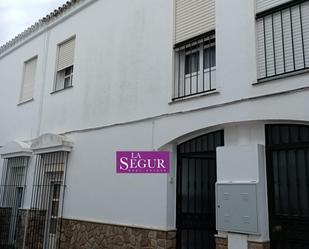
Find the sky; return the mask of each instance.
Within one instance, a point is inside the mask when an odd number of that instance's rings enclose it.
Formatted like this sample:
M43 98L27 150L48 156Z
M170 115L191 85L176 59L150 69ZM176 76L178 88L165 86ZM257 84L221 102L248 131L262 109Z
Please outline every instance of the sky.
M33 24L38 20L61 5L67 1L65 0L0 0L0 46L4 44L11 39L20 33Z

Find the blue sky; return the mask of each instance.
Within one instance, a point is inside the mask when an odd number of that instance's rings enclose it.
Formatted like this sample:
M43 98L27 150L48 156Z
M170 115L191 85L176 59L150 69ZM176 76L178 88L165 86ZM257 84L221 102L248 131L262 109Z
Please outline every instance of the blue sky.
M59 6L66 2L66 0L0 0L0 46L2 45L15 36L20 33L39 19L47 14Z

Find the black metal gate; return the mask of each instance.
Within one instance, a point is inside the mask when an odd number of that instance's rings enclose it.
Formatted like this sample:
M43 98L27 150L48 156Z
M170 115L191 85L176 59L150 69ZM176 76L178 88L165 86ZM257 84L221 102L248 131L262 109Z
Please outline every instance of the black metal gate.
M267 164L268 186L269 210L270 231L271 245L271 249L305 249L309 248L309 126L293 125L282 125L266 125Z
M28 157L12 157L14 158L5 159L4 162L2 172L2 176L0 188L0 249L12 249L17 248L17 232L18 228L17 223L19 211L22 205L23 201L24 190L26 186L26 177L28 162Z
M216 147L223 146L224 142L223 131L216 131L190 140L178 146L177 184L177 215L176 219L177 233L177 249L214 249L215 245L214 234L216 233L215 202L216 165Z

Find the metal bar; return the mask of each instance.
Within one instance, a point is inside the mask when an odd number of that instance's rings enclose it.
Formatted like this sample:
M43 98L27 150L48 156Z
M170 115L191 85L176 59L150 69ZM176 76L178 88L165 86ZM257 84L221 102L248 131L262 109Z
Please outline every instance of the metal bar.
M305 52L304 43L303 30L303 26L302 15L302 11L301 4L299 4L300 21L301 33L302 46L303 56L303 63L304 67L306 67L306 63Z
M306 178L305 176L306 182L307 198L307 215L309 215L309 165L308 161L309 151L309 145L307 149L304 149L305 165Z
M279 153L277 152L273 152L271 153L276 153L277 157L277 174L278 184L277 182L278 186L278 196L279 200L278 201L279 205L278 209L280 214L282 210L281 203L281 193L282 195L281 188L280 167ZM270 178L272 179L271 182L272 180L271 184L274 184L274 177ZM273 154L271 154L271 159L273 156ZM273 168L273 170L272 173L274 170Z
M275 42L274 29L274 25L273 14L271 15L272 27L272 35L273 45L273 49L274 65L274 72L276 76L277 72L276 67L277 69L276 60L276 55Z
M201 213L203 212L204 208L204 200L203 196L204 190L204 183L203 179L204 171L204 167L203 165L204 161L205 160L201 159L201 196L200 194L201 202Z
M4 190L5 184L6 166L7 160L8 159L4 159L3 164L1 179L0 194L1 201L0 202L1 207L3 207Z
M290 189L289 175L288 160L289 162L288 158L288 154L287 152L289 151L283 151L283 152L285 155L285 161L284 163L286 167L286 171L285 174L286 172L287 188L287 212L289 216L290 214L290 202L291 204ZM290 133L288 130L288 136L290 140Z
M174 75L173 90L173 97L176 97L177 96L176 91L177 91L176 88L177 83L175 82L177 82L176 75L176 71L177 73L176 68L176 63L177 61L176 56L177 52L178 51L174 50Z
M197 159L195 160L194 161L194 184L193 182L194 186L194 211L196 214L197 210L197 202L196 204L197 200L196 196L197 190L197 184L196 180L197 174L196 169L197 165L196 163Z
M207 170L207 181L206 179L207 185L207 196L208 200L210 200L210 165L209 160L206 160ZM206 203L206 210L210 210L210 201L208 201ZM208 219L211 217L207 217Z
M32 210L34 209L33 204L35 199L36 194L35 194L37 190L36 187L37 178L38 170L39 166L40 156L36 156L35 170L34 173L33 185L31 197L30 206L30 207L29 217L30 221L33 215L33 211ZM30 223L30 226L28 227L28 231L30 227L29 238L29 248L32 249L33 247L34 242L33 238L34 234L33 229L33 223Z
M63 219L62 219L64 207L64 200L65 196L66 182L67 175L68 159L68 154L67 152L63 152L63 156L64 172L63 186L62 199L61 207L60 222L60 232L62 231ZM58 249L62 248L61 247L61 240L59 240L58 247ZM61 237L61 234L58 236Z
M209 45L208 49L209 55L209 70L208 68L209 72L209 90L210 90L212 89L211 82L212 84L211 80L212 82L211 73L211 58L212 60L211 51L211 39L209 35Z
M203 93L206 93L215 92L215 89L211 89L211 90L204 91L201 93L196 93L188 95L175 98L171 99L173 100L184 99L185 98L194 96L199 95Z
M291 36L292 46L293 64L294 70L296 69L295 56L294 40L293 27L292 12L291 8L289 8L290 20Z
M177 247L181 248L181 234L179 217L181 216L182 203L181 199L182 183L181 181L182 177L181 178L182 172L182 166L181 159L179 155L181 148L179 145L177 148L177 166L176 171L177 177L176 182L177 180L177 190L176 209L176 227L178 231L176 234L176 239Z
M285 46L284 37L284 33L283 29L284 31L283 22L282 11L280 11L281 25L281 36L282 40L283 56L284 69L284 73L286 72L286 68L285 53Z
M185 230L187 231L187 248L185 249L189 249L190 247L189 246L190 236L189 229Z
M186 96L186 46L185 44L184 53L184 63L183 78L183 82L184 92L183 96Z
M204 71L205 67L204 63L205 59L204 60L205 52L204 53L205 45L205 38L203 38L202 47L203 45L203 63L202 68L203 68L202 72L202 76L203 82L202 81L203 85L203 91L205 91L205 74L204 76L205 72Z
M267 57L266 42L266 37L265 22L265 17L263 17L263 24L264 40L264 48L265 64L265 74L267 78L268 75Z
M41 160L39 161L38 174L37 181L35 203L34 201L33 220L34 218L32 233L33 231L33 247L30 249L35 249L35 245L39 242L40 236L40 234L36 231L40 230L41 219L42 212L41 208L43 196L44 194L44 165L44 158L40 156Z
M198 64L197 67L198 71L197 69L196 82L196 89L195 93L199 93L199 89L198 85L199 79L199 71L201 71L202 74L203 69L202 72L201 69L202 65L200 65L200 59L203 55L201 54L200 56L200 52L197 54L199 55L197 60ZM198 50L199 52L200 50L200 46L202 46L198 44L198 43L197 41L197 46Z
M192 230L194 231L194 249L198 248L197 247L197 233L196 229Z
M193 64L194 57L192 51L192 46L193 46L191 42L190 44L190 51L189 62L190 62L189 66L190 70L190 94L192 94L192 70L193 70L192 66L194 63Z
M295 156L295 165L296 181L296 188L297 194L296 192L297 198L297 207L298 213L300 216L302 212L301 207L301 203L300 198L301 200L300 191L300 179L298 170L299 164L297 150L293 150L293 152Z
M59 200L62 201L58 204L60 204L59 211L60 209L60 214L58 210L58 220L59 224L56 225L59 225L59 233L60 231L59 237L61 237L62 227L62 219L64 204L64 200L66 184L67 169L68 153L66 152L61 152L61 163L63 166L63 175L61 181L61 183L62 187L60 185L60 189ZM61 240L59 240L58 244L58 248L60 248ZM61 189L61 187L62 188L62 192Z
M190 201L190 159L188 159L187 162L187 167L188 165L187 170L187 194L188 192L187 199L187 211L191 210L190 209L189 203Z
M180 91L181 81L180 72L181 68L180 64L181 58L181 50L179 50L178 53L178 80L177 78L178 84L178 93L177 97L180 97Z
M7 183L8 171L8 159L5 159L4 162L4 167L3 171L4 170L2 175L3 177L3 189L2 204L3 208L5 206L5 202L6 190L7 186L5 186L9 183Z

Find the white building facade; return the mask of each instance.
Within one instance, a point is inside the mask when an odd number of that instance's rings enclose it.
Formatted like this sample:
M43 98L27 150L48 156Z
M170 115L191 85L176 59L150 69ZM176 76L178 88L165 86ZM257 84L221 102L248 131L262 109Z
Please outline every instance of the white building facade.
M309 1L267 0L121 0L72 0L67 3L0 48L0 112L1 116L0 137L2 174L0 196L0 248L37 249L155 248L200 249L307 248L309 244L309 180L309 75ZM170 174L116 174L116 151L170 151Z

